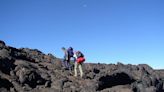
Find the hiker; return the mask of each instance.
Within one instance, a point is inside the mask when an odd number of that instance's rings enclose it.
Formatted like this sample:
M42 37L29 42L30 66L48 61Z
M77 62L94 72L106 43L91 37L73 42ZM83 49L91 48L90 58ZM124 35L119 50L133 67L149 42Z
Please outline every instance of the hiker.
M71 48L70 46L67 50L68 54L68 58L69 70L73 69L73 65L71 63L71 58L72 58L74 62L75 58L74 60L74 54L72 46Z
M75 54L76 60L74 69L75 75L73 76L77 77L77 68L79 68L81 79L83 76L83 72L82 65L85 60L83 53L82 53L79 51L78 50Z
M64 53L64 57L62 63L62 64L65 70L66 69L68 68L68 63L67 65L68 59L68 53L65 47L62 47L62 49Z
M71 70L70 60L72 56L73 57L74 52L73 54L73 48L71 47L68 48L68 51L66 48L62 47L62 49L64 53L64 57L63 62L62 62L65 69L67 69Z

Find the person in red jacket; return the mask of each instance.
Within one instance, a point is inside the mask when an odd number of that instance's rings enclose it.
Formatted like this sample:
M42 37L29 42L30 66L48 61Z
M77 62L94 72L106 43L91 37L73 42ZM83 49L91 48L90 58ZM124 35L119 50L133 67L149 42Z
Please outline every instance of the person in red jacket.
M82 65L85 60L84 56L80 51L76 51L78 52L75 52L74 56L76 59L74 70L75 74L74 76L77 77L77 68L79 68L81 78L82 76L83 78L83 72Z

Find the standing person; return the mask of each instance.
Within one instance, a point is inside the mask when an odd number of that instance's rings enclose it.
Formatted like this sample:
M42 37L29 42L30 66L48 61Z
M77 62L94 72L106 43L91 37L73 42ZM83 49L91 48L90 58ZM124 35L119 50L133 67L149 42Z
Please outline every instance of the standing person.
M63 47L62 48L62 49L64 53L63 65L65 69L67 69L71 70L71 66L70 61L71 57L73 57L74 53L73 54L73 49L74 48L70 47L67 49Z
M63 47L61 48L64 53L64 57L62 62L64 69L67 69L68 68L67 64L68 65L67 63L68 59L68 53L65 47Z
M74 56L73 48L71 47L70 46L67 50L68 56L68 62L67 60L69 70L71 70L73 66L71 64L71 58L75 59L74 58L73 56Z
M77 68L79 68L81 79L83 76L83 72L82 65L85 60L84 55L79 51L78 50L75 54L76 60L74 69L75 75L73 76L77 77Z

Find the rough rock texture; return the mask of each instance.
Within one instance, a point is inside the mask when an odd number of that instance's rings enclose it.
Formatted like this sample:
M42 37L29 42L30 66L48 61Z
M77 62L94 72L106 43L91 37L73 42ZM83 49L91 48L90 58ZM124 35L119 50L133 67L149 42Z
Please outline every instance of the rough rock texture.
M131 64L125 65L120 63L116 64L97 64L85 63L83 67L84 69L84 78L76 77L73 76L73 71L64 70L62 67L61 60L55 57L51 54L47 55L36 49L21 48L19 49L8 46L2 41L0 41L0 92L164 92L164 70L155 70L153 69L149 66L145 64L135 65L129 65Z

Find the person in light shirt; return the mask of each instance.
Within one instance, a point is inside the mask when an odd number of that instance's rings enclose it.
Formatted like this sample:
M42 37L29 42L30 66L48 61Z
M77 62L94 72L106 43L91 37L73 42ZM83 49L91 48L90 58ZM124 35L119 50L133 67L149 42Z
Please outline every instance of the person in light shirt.
M81 79L83 76L83 71L82 67L83 63L85 60L84 56L80 51L76 51L78 52L75 52L74 56L76 60L75 59L74 72L75 73L74 76L77 77L77 68L79 68Z

